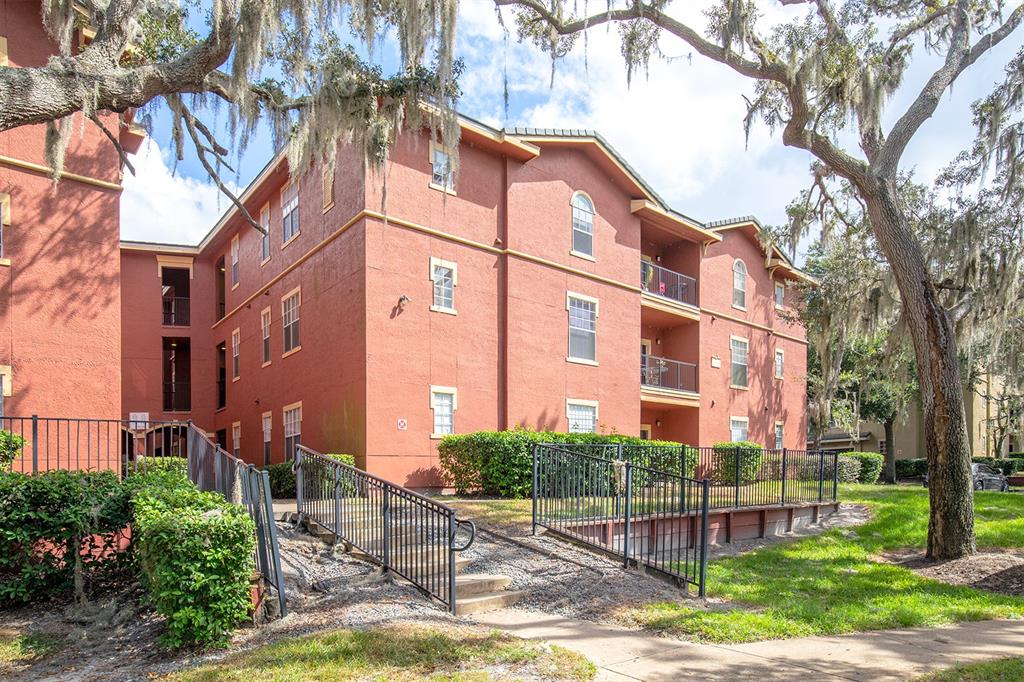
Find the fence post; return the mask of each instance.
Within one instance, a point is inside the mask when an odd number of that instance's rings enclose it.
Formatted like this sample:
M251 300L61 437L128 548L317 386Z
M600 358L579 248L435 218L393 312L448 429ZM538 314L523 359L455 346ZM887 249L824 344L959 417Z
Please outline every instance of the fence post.
M32 469L33 473L38 473L38 416L34 414L32 416Z
M390 567L390 537L391 515L391 486L385 482L383 489L383 550L382 555L383 569L386 574Z
M819 473L818 500L820 503L823 499L824 466L824 452L819 450L818 452L819 464Z
M839 455L838 450L835 454L833 472L833 493L832 497L833 501L838 500L838 461Z
M787 458L788 452L786 448L782 448L781 494L781 500L780 505L784 506L786 498L787 470L788 470L787 463Z
M336 466L332 466L334 474L334 484L333 488L334 498L334 529L336 542L341 538L340 509L340 483L339 479L340 473L340 469Z
M532 483L532 535L537 535L537 529L538 495L538 446L535 442L532 449L533 460Z
M450 612L455 616L456 612L455 549L456 524L454 511L448 514L448 550L447 573L446 577L449 605Z
M738 508L740 505L740 486L741 464L740 460L741 454L741 448L734 448L735 470L735 477L734 481L735 485L735 504L734 506Z
M303 496L303 482L304 478L302 465L304 457L301 448L295 448L295 459L293 464L293 468L296 473L296 506L299 522L301 523L303 512L304 503Z
M264 507L264 513L268 515L267 533L270 546L270 554L272 561L278 595L280 613L282 617L288 615L286 591L280 564L280 554L273 513L273 501L270 486L269 474L265 469L257 472L260 479L260 488L262 488L262 503Z
M624 567L629 568L631 545L631 515L632 507L631 500L632 484L632 464L626 461L625 468L625 488L626 492L625 499L625 519L623 545L624 555ZM620 445L620 454L621 452L621 443Z
M700 562L699 593L699 597L704 598L706 593L707 555L708 533L709 498L710 492L710 482L708 478L702 479L703 496L701 514L702 518L701 529Z
M686 463L686 455L687 445L681 443L680 448L680 477L687 478Z

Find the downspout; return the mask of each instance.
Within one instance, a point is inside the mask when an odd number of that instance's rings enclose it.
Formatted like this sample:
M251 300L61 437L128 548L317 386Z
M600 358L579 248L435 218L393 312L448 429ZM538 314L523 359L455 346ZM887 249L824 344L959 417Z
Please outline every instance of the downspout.
M509 290L509 259L507 251L509 247L508 210L509 176L509 158L503 155L502 172L502 188L498 220L498 247L503 251L499 256L499 276L498 297L499 323L498 358L498 430L506 430L510 424L509 409L509 364L508 360L509 344L508 334L509 326L509 308L508 304Z

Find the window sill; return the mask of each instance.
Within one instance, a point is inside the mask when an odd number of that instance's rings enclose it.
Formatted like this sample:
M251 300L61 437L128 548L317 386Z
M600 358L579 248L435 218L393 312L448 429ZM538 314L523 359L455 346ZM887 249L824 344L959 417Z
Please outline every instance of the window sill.
M783 306L776 304L774 307L776 311L784 311L784 306Z
M271 258L269 255L268 257L260 261L260 265L261 267L265 265L269 262L270 262Z
M453 434L443 434L431 433L429 437L432 440L439 440L443 438L448 435L455 435Z
M592 360L584 358L577 358L569 356L566 359L566 361L571 363L592 366L599 366L599 364L596 360Z
M232 379L232 383L239 381L241 377L239 376L234 376Z
M742 386L730 384L731 389L748 391L750 390L750 386Z
M430 181L429 186L431 188L440 191L452 196L457 196L456 191L452 188L445 187L434 183Z
M270 366L272 361L268 360L269 361L264 362L261 364L261 368L266 368L264 367Z
M457 315L457 309L443 307L441 306L431 305L429 309L433 312L437 312L446 314L451 315Z
M287 357L296 353L302 349L301 344L285 352L281 355L281 359Z
M240 285L240 283L233 283L231 287L231 291L233 291L237 289Z
M596 262L596 258L592 255L581 252L574 250L570 250L570 255L592 262Z
M335 205L335 201L331 201L330 203L322 207L322 213L326 213L332 209Z
M215 409L215 413L217 413L224 412L226 409L226 404L225 406L219 407Z
M745 312L747 312L747 308L744 306L740 306L733 304L731 308Z
M8 258L0 258L0 267L11 267L11 260Z
M301 234L301 232L297 232L280 246L281 250L285 249L289 245L297 239Z

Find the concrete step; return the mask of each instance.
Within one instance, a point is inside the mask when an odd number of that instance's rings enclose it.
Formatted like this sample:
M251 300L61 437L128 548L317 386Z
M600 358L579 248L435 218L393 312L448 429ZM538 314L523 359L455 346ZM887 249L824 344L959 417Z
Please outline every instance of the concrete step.
M501 591L485 594L456 598L456 614L461 616L485 611L496 610L512 606L522 599L525 594L525 591Z
M465 574L456 576L456 599L504 591L511 584L512 580L509 576L490 574Z

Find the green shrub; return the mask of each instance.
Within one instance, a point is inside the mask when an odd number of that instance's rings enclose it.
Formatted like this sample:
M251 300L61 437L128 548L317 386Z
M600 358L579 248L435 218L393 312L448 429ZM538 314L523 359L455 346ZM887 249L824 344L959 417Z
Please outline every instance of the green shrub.
M174 472L156 472L149 474L132 496L135 538L139 560L147 590L156 610L166 618L167 633L162 637L166 644L173 646L195 643L221 643L231 630L246 619L250 608L250 584L254 569L255 533L254 525L244 507L228 503L219 494L201 491Z
M860 464L860 473L858 478L855 482L866 484L873 484L877 482L883 468L885 459L881 453L867 452L845 452L842 456L858 460Z
M909 478L922 477L927 474L928 467L926 458L915 458L913 459L898 459L895 461L897 478Z
M763 449L761 445L750 441L730 441L715 443L713 447L713 459L710 477L713 483L720 485L737 485L737 455L739 458L739 484L744 485L754 482L760 473L763 459Z
M618 434L584 434L516 429L508 431L486 431L444 436L439 445L440 466L446 482L454 487L459 494L478 493L489 496L512 498L528 498L532 493L533 446L539 443L584 444L608 444L606 449L595 448L594 454L611 458L618 457L620 444L622 458L640 466L679 474L680 452L685 452L685 475L692 477L696 469L697 450L689 447L683 450L680 444L667 441L650 441Z
M292 468L292 462L288 461L265 466L265 469L268 473L270 481L271 494L274 499L291 499L296 497L296 475Z
M838 482L843 483L856 483L861 482L863 467L862 460L851 456L847 452L838 456ZM831 465L826 463L827 474L831 474Z
M7 430L0 430L0 471L5 471L10 469L15 459L22 454L22 450L26 442L24 437Z
M4 472L0 474L0 603L22 603L58 597L67 597L76 592L76 577L83 596L107 580L117 576L129 566L130 552L119 552L127 542L123 532L130 522L127 490L113 472L53 471L34 475Z
M125 463L125 476L136 476L153 472L172 471L187 475L187 459L184 457L172 456L140 456L133 460Z

